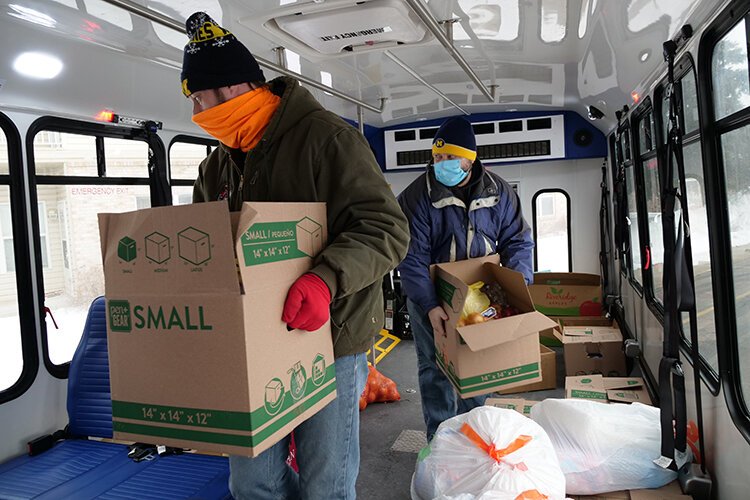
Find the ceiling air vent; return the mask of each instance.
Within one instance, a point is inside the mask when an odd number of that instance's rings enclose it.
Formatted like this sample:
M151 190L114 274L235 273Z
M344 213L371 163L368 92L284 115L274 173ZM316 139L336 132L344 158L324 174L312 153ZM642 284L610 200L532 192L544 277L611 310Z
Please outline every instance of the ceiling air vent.
M365 2L358 2L341 0L319 3L309 3L297 6L291 10L286 9L281 13L277 11L275 16L264 21L262 26L275 34L286 47L304 52L308 55L319 56L336 56L365 51L384 49L399 45L411 45L432 40L432 35L411 10L406 3L400 0L373 0ZM244 24L255 24L248 20L240 20Z
M478 158L488 165L510 162L565 158L564 116L559 115L523 118L508 120L472 123L476 138ZM384 134L385 138L386 170L422 168L432 159L431 146L437 127L393 130L386 130Z

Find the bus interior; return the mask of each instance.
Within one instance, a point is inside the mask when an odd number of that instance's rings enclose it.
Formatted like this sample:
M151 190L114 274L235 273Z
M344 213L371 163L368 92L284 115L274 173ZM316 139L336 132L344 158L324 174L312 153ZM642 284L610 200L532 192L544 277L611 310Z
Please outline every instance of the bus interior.
M221 456L163 471L133 490L74 489L79 457L104 451L72 448L61 463L28 457L29 442L49 448L74 417L73 384L91 375L71 374L94 299L105 295L97 214L190 203L199 164L218 144L192 121L192 107L179 88L187 17L203 10L248 46L269 80L281 75L295 77L324 106L362 132L396 196L425 170L434 133L446 117L463 116L472 123L482 163L513 186L535 239L534 271L600 275L603 312L621 327L629 375L640 376L656 406L671 394L663 382L679 370L684 386L688 439L699 464L681 478L683 490L695 498L744 499L750 484L750 253L750 3L746 0L282 0L9 0L0 2L0 344L0 498L214 498L214 490L190 483L204 466L226 494L227 460ZM378 369L397 383L402 400L361 411L361 468L356 490L362 499L408 498L418 452L426 444L418 389L416 358L396 274L385 279L388 323L370 353ZM557 359L556 388L513 396L534 400L565 397L562 347L553 347ZM34 473L10 480L21 459ZM667 343L676 361L662 374ZM62 473L61 485L49 478Z

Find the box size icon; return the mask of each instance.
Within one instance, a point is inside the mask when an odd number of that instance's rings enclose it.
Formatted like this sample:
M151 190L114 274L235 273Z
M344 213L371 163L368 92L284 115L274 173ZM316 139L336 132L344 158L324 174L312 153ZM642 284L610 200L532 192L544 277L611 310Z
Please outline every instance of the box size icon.
M208 234L193 227L188 227L178 233L178 249L180 257L189 262L196 265L202 264L211 258L210 239Z
M170 250L170 241L168 237L158 232L155 232L148 235L145 239L146 257L150 260L157 263L164 263L171 257Z

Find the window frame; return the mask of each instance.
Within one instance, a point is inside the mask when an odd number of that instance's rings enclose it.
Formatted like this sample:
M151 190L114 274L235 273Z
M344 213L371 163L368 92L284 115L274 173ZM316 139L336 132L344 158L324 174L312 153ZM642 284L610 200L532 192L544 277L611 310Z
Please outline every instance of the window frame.
M646 162L658 157L658 137L656 133L655 111L653 107L651 97L647 96L631 115L631 137L632 161L636 183L636 201L638 217L638 225L641 265L641 274L643 282L640 289L641 297L645 297L649 306L653 300L653 283L651 245L651 239L645 195L645 175L644 170ZM640 124L650 112L652 123L652 150L645 152L641 152ZM663 323L663 312L651 309L654 313ZM649 254L649 265L646 269L646 253Z
M215 148L219 147L219 140L181 134L179 134L172 138L169 144L167 152L168 174L171 187L180 186L194 186L194 180L182 179L173 179L171 169L171 151L173 146L177 143L184 143L198 145L203 145ZM207 153L206 157L211 153Z
M686 146L701 142L701 148L702 152L704 148L701 138L705 121L701 102L707 100L701 96L701 90L698 84L698 73L691 54L687 53L675 62L674 75L675 82L680 84L675 86L676 90L679 94L681 104L683 100L683 89L682 82L685 75L692 71L696 85L696 95L699 112L699 124L698 128L682 136L682 142L683 152ZM665 125L662 121L663 117L664 95L667 84L666 76L655 88L655 100L658 106L658 111L653 112L658 121L656 129L660 176L666 165L667 158L666 138L664 135ZM718 395L720 388L720 375L705 359L700 352L699 345L699 357L700 375L705 385L714 396ZM690 331L686 331L680 322L680 346L683 353L692 365L692 353L690 341ZM659 303L653 295L648 305L663 326L664 320L664 311L663 304ZM704 175L704 201L709 220L711 216L707 198L708 186L705 182L706 169L706 156L704 152L701 159ZM718 297L714 286L713 291L717 345L718 349L719 326L716 303ZM679 110L678 122L681 130L685 130L684 117L684 105ZM715 253L711 248L711 256L712 282L717 280L713 263ZM692 273L692 242L689 257L691 271ZM711 226L709 222L709 231Z
M625 197L624 202L628 211L630 211L628 195L628 188L627 169L632 167L636 184L636 212L638 215L638 224L640 224L640 211L638 205L638 184L637 173L634 167L634 155L632 127L631 128L630 118L626 118L618 129L618 135L621 139L616 141L620 149L618 158L626 172L623 181L625 184ZM621 268L621 274L627 276L627 280L640 297L643 297L643 284L636 279L634 274L632 250L633 246L632 236L630 226L626 220L619 221L624 224L626 228L628 245L625 254L625 262L628 273L622 273L622 265ZM625 137L625 143L628 148L629 156L626 156L626 151L622 149L623 137ZM638 227L639 246L641 235ZM641 280L643 276L642 267L641 268ZM620 163L616 167L620 169Z
M29 229L26 214L26 200L24 184L21 137L16 127L7 115L0 112L0 130L5 133L8 146L9 174L0 174L0 184L9 186L12 229L14 241L14 249L16 284L23 364L21 374L16 382L5 390L0 391L0 404L8 402L21 396L31 387L38 373L39 367L38 349L36 335L31 266L29 256Z
M152 203L154 195L159 189L157 185L159 172L151 173L148 177L130 178L106 176L104 144L104 138L139 140L147 143L152 148L158 169L163 169L166 177L166 160L165 149L161 140L155 133L150 136L156 140L150 144L148 133L143 129L89 122L51 116L43 116L34 121L29 127L26 137L26 147L29 177L29 197L31 209L31 231L35 264L38 303L40 304L40 319L39 324L43 362L49 373L56 378L64 379L68 377L70 362L57 365L51 361L49 353L48 332L46 325L44 310L45 304L44 270L41 260L38 203L38 186L68 185L149 186ZM97 176L37 175L34 148L34 140L37 134L44 131L68 133L95 137L97 166Z
M565 190L558 188L546 188L538 191L532 196L532 215L533 237L535 244L535 248L533 254L533 260L534 272L538 272L538 260L536 248L537 236L537 214L536 201L539 195L550 193L560 193L564 195L566 199L567 221L567 236L568 258L568 273L572 272L573 267L571 219L571 200L569 195Z
M709 238L711 255L722 258L712 258L711 267L714 278L713 285L720 382L723 387L728 410L735 425L746 440L750 443L750 410L741 386L739 352L730 233L724 166L721 156L721 135L743 126L750 126L750 106L716 121L712 84L712 58L716 44L738 23L745 19L747 41L750 40L750 4L745 0L734 0L709 24L700 41L698 56L697 74L698 100L705 188L705 200L711 234Z

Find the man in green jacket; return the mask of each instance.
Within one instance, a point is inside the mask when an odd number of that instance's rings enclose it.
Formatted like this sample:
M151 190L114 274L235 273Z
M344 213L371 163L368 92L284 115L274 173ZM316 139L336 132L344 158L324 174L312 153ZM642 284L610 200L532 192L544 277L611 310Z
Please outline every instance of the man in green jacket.
M359 422L358 401L368 374L365 352L383 324L381 278L404 258L408 244L408 225L363 136L338 116L324 109L296 79L281 77L266 84L260 67L245 46L203 12L197 12L185 24L190 40L185 48L181 78L183 93L193 101L193 121L222 143L201 163L194 189L193 202L227 200L232 210L239 210L243 201L296 202L326 202L330 245L318 255L310 272L300 277L289 289L282 318L290 327L315 332L330 318L336 359L337 399L295 429L299 475L286 465L289 436L255 458L230 457L230 489L235 498L271 499L294 498L325 499L355 499L355 487L359 466Z

